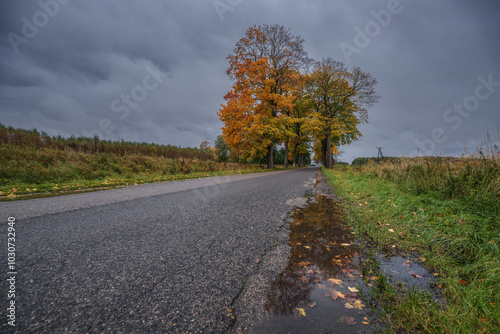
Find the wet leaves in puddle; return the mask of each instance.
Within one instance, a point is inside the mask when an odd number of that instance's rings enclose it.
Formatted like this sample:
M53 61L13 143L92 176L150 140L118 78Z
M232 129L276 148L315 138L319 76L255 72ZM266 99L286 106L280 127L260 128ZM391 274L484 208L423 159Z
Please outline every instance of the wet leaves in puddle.
M294 315L296 319L302 317L300 316L306 317L306 313L304 308L295 308L294 311Z
M364 314L358 313L364 306L359 298L358 289L352 286L361 282L361 278L355 279L359 275L360 249L354 242L355 238L351 229L342 225L342 206L325 196L316 196L315 200L306 207L295 211L293 215L294 220L290 225L290 234L289 238L290 256L288 265L278 277L273 284L265 307L271 318L268 324L272 324L280 329L282 325L287 327L290 317L294 322L297 330L308 321L314 321L314 326L321 326L325 328L331 328L337 318L342 324L352 326L360 323Z
M350 326L353 326L357 324L357 322L354 317L349 316L345 316L342 318L342 322Z

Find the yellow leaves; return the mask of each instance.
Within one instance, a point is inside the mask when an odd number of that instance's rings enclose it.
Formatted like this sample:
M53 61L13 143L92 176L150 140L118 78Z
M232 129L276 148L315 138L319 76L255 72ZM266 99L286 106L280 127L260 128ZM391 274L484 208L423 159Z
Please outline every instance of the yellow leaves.
M366 307L362 302L361 300L356 300L353 302L347 302L344 304L345 308L350 309L355 309L362 310L363 307Z
M342 287L342 282L343 284L342 280L333 278L328 278L328 281L333 284L336 285L340 285L338 286Z
M348 290L353 293L356 293L360 291L354 287L348 287Z
M359 300L357 300L351 305L356 309L362 310L363 306L364 307L366 306Z
M295 308L294 310L294 314L296 318L299 318L301 316L306 317L306 313L304 308Z

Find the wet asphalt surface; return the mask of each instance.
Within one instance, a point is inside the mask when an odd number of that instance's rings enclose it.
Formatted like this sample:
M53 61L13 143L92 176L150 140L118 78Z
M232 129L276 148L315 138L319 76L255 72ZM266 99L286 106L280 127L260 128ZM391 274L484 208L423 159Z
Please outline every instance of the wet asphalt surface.
M251 174L230 177L157 184L101 192L0 204L1 218L5 228L8 216L16 217L16 328L9 326L4 315L0 324L0 333L225 333L231 331L240 311L235 307L249 277L258 272L260 264L277 246L277 240L283 240L285 221L293 207L293 199L304 197L318 168L306 168L286 171ZM2 267L2 311L7 309L7 292L6 241L0 249L0 258L4 260Z

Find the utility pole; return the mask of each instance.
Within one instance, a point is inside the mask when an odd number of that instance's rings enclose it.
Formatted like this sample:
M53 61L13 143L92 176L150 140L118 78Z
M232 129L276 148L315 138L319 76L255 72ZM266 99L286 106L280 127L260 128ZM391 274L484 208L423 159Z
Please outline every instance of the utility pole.
M384 157L382 151L383 147L377 147L378 151L377 161L380 161L380 158L384 159Z

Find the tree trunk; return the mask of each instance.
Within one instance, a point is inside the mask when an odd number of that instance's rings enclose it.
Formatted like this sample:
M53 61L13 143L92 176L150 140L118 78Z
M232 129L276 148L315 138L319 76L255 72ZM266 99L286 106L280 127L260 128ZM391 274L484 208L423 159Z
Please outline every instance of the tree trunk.
M268 148L267 160L268 168L268 169L272 169L274 168L273 153L273 145L271 144Z
M289 145L288 141L288 137L285 142L284 148L285 148L284 165L285 169L288 168L288 143Z
M322 161L323 166L327 167L327 155L326 148L327 144L326 143L326 139L323 139L321 143Z
M293 154L292 152L293 158L292 157L293 162L293 167L297 166L296 165L296 153L297 151L296 144L293 150Z
M326 136L326 168L327 168L331 169L333 165L332 158L331 138L331 134L329 130Z

